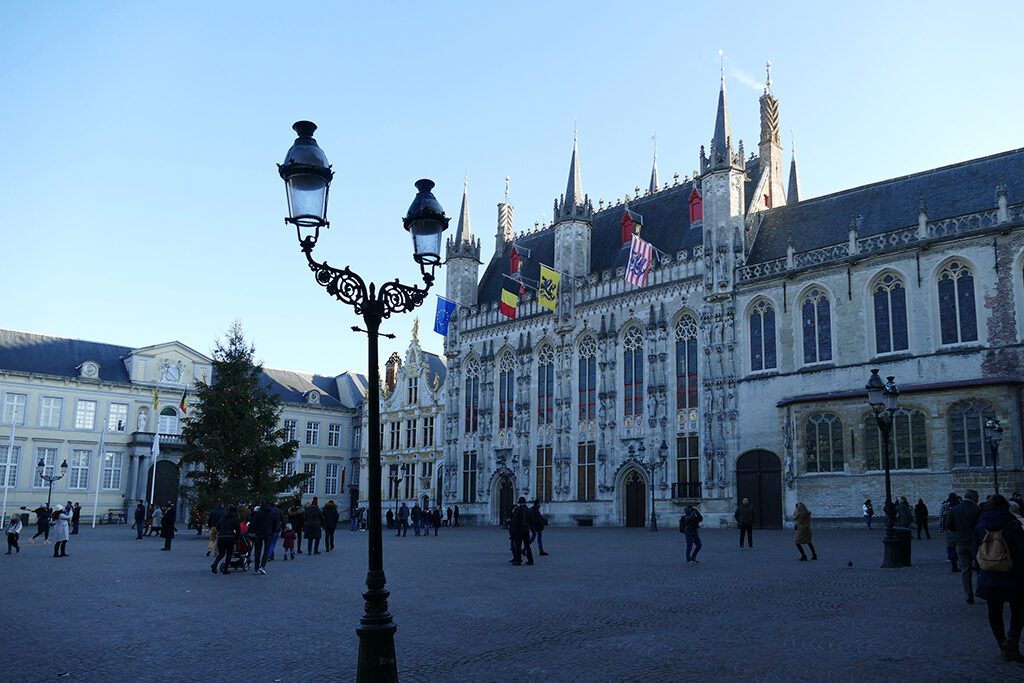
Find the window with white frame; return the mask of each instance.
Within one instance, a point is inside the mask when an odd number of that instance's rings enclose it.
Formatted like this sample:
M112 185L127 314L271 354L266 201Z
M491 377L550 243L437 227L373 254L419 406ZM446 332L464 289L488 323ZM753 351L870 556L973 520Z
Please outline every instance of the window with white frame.
M109 407L107 426L107 430L113 432L126 432L128 423L129 407L127 403L111 403Z
M806 458L806 472L844 472L842 423L838 416L830 413L820 413L809 416L806 422L805 445Z
M640 328L634 325L628 329L623 338L624 415L636 417L643 415L644 385L644 344L643 335ZM589 498L579 498L584 501Z
M400 434L401 424L397 421L389 422L389 438L390 450L398 450L400 447Z
M124 455L120 452L108 451L104 456L103 464L102 483L102 488L106 490L120 490L122 485L122 476Z
M11 425L12 423L18 425L25 425L27 398L27 394L11 393L5 393L4 398L2 421L3 425Z
M477 433L479 425L479 412L480 372L479 363L476 358L470 358L465 365L466 381L464 399L464 411L465 433Z
M316 446L319 442L320 421L308 421L307 426L305 440L306 445Z
M303 482L302 489L302 494L314 494L316 491L316 483L317 463L304 463L303 466L304 473L308 475L307 479Z
M179 424L179 419L175 408L171 407L166 407L161 410L158 420L158 430L160 434L174 435L178 434Z
M414 404L418 402L418 378L413 377L407 379L407 404Z
M405 441L405 448L416 448L416 442L417 420L406 420Z
M335 463L329 463L325 465L325 483L324 496L337 495L339 482L339 464Z
M16 445L12 448L4 447L0 450L0 486L16 487L21 447Z
M468 451L463 453L462 471L463 479L463 489L462 491L463 501L470 503L476 502L477 474L477 455L476 451Z
M33 481L33 487L38 488L43 488L47 487L47 483L42 478L43 475L50 476L54 475L55 466L57 458L58 449L54 447L37 447L36 451L37 457L36 463L33 463L34 476ZM41 469L35 466L41 460L45 466Z
M416 478L415 475L415 463L403 463L402 467L404 474L403 485L405 498L409 499L414 497L415 485Z
M686 410L698 407L698 367L697 344L697 322L694 316L685 313L677 323L675 332L676 342L676 386L677 410Z
M587 335L579 342L578 379L578 416L580 421L593 421L596 416L596 399L597 395L596 368L596 343L593 337Z
M515 387L514 374L515 361L513 356L509 351L499 357L499 386L498 399L499 413L498 428L502 430L513 428L514 398L514 391Z
M952 261L941 270L938 279L938 296L941 340L941 344L952 344L978 340L978 335L975 302L973 273L967 265L959 261Z
M329 424L328 437L328 447L332 447L336 448L341 446L341 425L334 423Z
M830 302L826 294L822 289L815 287L809 291L803 300L801 307L801 319L804 363L809 364L832 360L831 319Z
M75 422L75 428L85 430L93 430L95 425L97 401L80 399L76 401Z
M61 397L47 396L42 396L40 400L39 423L39 427L52 428L59 428L61 424L63 400Z
M92 451L84 449L73 449L69 460L68 481L68 489L81 490L88 488L89 473Z
M423 417L423 445L428 447L434 444L434 430L435 416Z
M431 477L433 473L433 468L434 464L433 461L422 461L421 464L421 477Z
M293 419L286 419L283 421L284 439L287 442L296 440L297 420Z

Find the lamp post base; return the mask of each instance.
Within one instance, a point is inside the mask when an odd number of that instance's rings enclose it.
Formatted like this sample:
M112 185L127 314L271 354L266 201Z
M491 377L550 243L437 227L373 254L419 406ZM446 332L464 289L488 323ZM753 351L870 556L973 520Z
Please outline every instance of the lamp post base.
M657 533L658 529L657 519L655 515L652 515L650 521L650 531Z
M911 533L909 529L896 528L887 531L884 540L884 556L882 568L899 568L912 566L911 553Z
M356 630L359 640L356 681L360 683L398 683L397 666L394 638L396 627L387 608L388 590L373 588L367 590L363 595L366 602L366 611Z

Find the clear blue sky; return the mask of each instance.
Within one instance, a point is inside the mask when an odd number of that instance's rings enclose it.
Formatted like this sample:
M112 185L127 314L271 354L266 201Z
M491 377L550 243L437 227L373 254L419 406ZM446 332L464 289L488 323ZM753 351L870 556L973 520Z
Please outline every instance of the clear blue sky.
M370 280L418 280L401 220L414 194L413 180L429 176L455 225L467 166L474 232L483 239L485 260L493 249L496 209L509 174L519 230L550 219L552 201L565 187L574 117L578 123L584 189L595 199L619 197L648 182L655 131L661 179L693 173L700 145L711 138L719 78L718 49L724 50L733 135L756 151L763 63L771 58L783 130L795 132L804 194L813 196L1022 146L1022 56L1015 34L1024 19L1021 2L989 3L972 9L955 2L858 3L586 2L301 3L237 2L3 3L0 7L0 205L4 283L0 327L135 346L178 340L205 353L237 318L267 366L325 373L366 368L365 339L348 331L359 320L315 284L284 217L286 200L275 166L292 142L291 122L306 117L321 126L317 137L336 169L329 208L333 226L318 248L318 256L337 266L350 264ZM407 346L412 314L385 323L400 338L382 345L381 356ZM419 312L425 348L441 351L441 339L431 331L434 297Z

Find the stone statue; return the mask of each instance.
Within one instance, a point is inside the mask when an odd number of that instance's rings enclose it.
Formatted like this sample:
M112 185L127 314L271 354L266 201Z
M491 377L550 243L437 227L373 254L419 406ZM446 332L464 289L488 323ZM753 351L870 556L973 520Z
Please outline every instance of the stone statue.
M433 381L433 391L436 393L439 389L440 384L439 373L435 373L435 375Z
M139 411L137 422L137 431L143 432L145 429L148 416L146 411Z
M412 330L412 341L418 341L419 321L418 317L414 319Z

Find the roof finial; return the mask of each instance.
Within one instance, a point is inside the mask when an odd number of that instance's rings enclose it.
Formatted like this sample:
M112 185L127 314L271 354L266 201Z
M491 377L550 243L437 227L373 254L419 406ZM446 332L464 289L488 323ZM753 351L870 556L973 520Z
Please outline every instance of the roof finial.
M510 176L506 175L505 178L505 191L504 195L506 205L508 202L509 196Z
M771 63L768 59L765 64L766 70L766 77L765 92L770 94L771 82L771 73L770 75Z
M574 147L575 147L577 140L577 119L574 115L574 120L573 137Z
M720 58L720 74L721 80L724 86L724 52L722 49L718 49L718 54Z
M467 164L464 168L464 193L468 191L468 166Z

